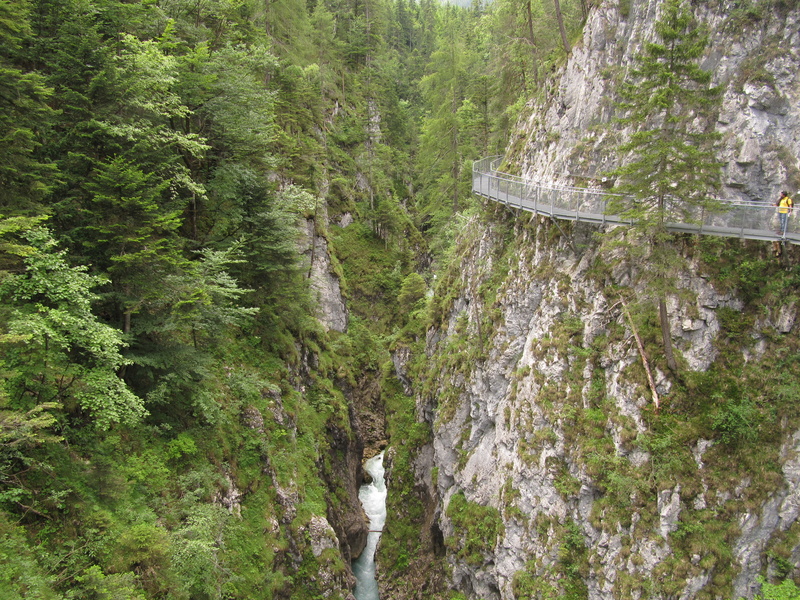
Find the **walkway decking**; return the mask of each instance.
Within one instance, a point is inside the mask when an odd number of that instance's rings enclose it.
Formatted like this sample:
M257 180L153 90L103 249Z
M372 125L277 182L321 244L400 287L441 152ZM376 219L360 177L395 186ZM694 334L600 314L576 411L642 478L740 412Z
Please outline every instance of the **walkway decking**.
M560 186L532 181L497 171L496 167L503 157L490 157L474 162L473 167L473 193L511 207L554 218L601 224L617 224L628 225L632 222L614 214L608 214L608 203L616 197L604 191L582 188ZM667 225L669 231L767 241L779 241L800 244L800 227L796 213L790 216L785 233L776 233L776 207L768 204L728 202L724 211L698 215L696 222L688 223L671 223Z

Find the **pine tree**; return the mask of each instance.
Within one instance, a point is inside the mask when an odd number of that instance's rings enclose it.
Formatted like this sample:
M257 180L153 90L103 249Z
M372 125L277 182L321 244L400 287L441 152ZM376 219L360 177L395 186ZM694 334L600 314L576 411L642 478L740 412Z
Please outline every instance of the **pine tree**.
M633 127L634 131L629 140L618 148L620 154L632 153L632 160L612 173L620 179L616 191L633 198L633 203L621 212L633 220L648 249L655 295L658 299L659 313L667 363L674 372L678 368L673 356L665 298L675 290L674 278L677 256L668 243L667 224L671 221L691 222L700 209L711 210L718 204L710 198L720 185L721 164L715 160L715 143L719 136L713 129L715 108L719 105L720 88L711 86L711 74L703 70L698 63L707 45L707 37L698 26L688 8L679 0L667 0L661 17L655 26L657 41L646 44L644 52L638 56L622 88L618 108L626 113L619 123Z
M24 64L23 49L31 34L27 2L15 1L0 3L0 148L0 204L5 212L29 211L39 203L49 190L56 175L56 171L51 163L40 159L39 150L43 142L43 134L50 126L54 113L47 103L53 92L39 73L27 69Z
M719 105L720 88L710 86L711 74L701 69L697 62L701 58L707 43L707 37L694 23L691 13L677 0L667 0L662 18L655 25L660 41L647 44L621 90L622 101L617 106L627 113L619 122L637 129L618 149L620 153L632 152L634 159L614 173L622 180L617 191L636 197L637 206L627 211L627 215L638 221L662 226L670 219L691 219L694 209L707 203L711 193L719 189L721 165L715 160L714 143L719 136L713 129L713 109Z

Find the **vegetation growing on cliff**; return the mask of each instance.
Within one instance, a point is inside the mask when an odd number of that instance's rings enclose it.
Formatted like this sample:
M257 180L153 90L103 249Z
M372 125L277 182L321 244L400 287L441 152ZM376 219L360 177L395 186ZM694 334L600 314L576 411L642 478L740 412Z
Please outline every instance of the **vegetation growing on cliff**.
M525 547L542 548L513 582L514 594L541 597L562 597L565 565L553 558L553 531L542 530L529 511L537 511L536 490L544 495L540 502L552 503L551 488L537 480L543 477L562 498L567 511L577 510L579 500L592 507L589 522L579 521L578 537L583 540L606 536L621 543L620 560L641 566L642 558L634 556L650 543L669 543L670 553L656 568L653 580L619 575L614 594L678 594L694 578L709 576L698 597L730 596L737 573L734 557L744 530L740 514L760 514L774 497L781 497L794 460L786 442L800 426L796 409L797 379L792 366L799 358L794 336L783 332L798 296L797 265L776 260L762 243L676 237L672 240L689 273L696 272L726 294L724 305L710 307L685 289L679 305L685 327L683 336L676 336L676 351L684 376L663 389L661 409L657 411L648 403L648 383L625 319L608 284L617 273L628 273L602 252L595 257L606 287L608 313L596 312L600 291L581 278L579 265L588 255L572 256L561 236L550 237L543 222L532 233L518 223L511 245L523 265L531 265L530 253L547 257L556 245L568 258L569 278L576 277L581 285L562 289L561 274L551 268L521 275L503 270L505 307L536 300L536 318L555 322L541 337L530 339L524 363L515 370L507 395L486 402L500 402L490 428L482 416L474 385L493 365L479 360L460 371L467 391L441 405L435 432L445 440L464 427L472 444L486 447L480 432L487 429L505 445L496 449L509 461L508 448L518 453L512 463L495 465L509 470L507 484L490 502L503 508L504 523L525 537ZM795 526L765 541L766 572L777 581L796 573L790 555L798 540ZM720 329L707 371L689 370L691 324L701 320ZM658 321L652 311L634 310L634 320L653 368L667 374ZM481 470L492 459L471 454L455 468L479 474L481 494L491 490L485 479L497 480ZM469 293L479 279L475 268L463 285L459 301L469 297L470 315L480 314L480 296ZM468 323L447 328L438 349L459 342ZM681 498L674 525L664 518L670 498ZM606 549L590 546L585 560L596 567ZM519 511L519 493L508 493L510 478L522 489L528 511ZM490 238L484 237L467 248L492 254ZM434 393L446 392L455 378L446 370ZM591 326L573 317L582 307L592 312ZM470 481L457 472L454 479L471 492ZM631 395L637 399L637 411L619 399ZM505 308L513 319L534 317ZM502 351L503 344L490 347L490 356ZM586 581L586 573L574 576L576 585ZM608 319L599 335L598 319ZM525 482L533 473L538 484ZM450 543L460 549L457 536ZM633 279L630 290L642 283Z
M444 540L448 547L461 559L472 565L477 566L483 564L488 556L493 550L499 538L503 534L504 526L499 512L496 508L479 504L467 500L462 492L452 495L447 506L446 514L453 523L456 533L453 539Z

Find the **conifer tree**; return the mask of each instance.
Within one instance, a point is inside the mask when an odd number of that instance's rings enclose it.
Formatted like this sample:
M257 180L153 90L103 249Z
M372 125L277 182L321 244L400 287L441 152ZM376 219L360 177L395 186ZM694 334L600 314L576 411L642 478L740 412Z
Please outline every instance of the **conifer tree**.
M721 165L715 160L714 143L719 137L713 129L713 109L719 105L720 88L710 86L712 76L697 64L707 44L707 37L696 25L691 14L679 0L667 0L662 18L655 24L659 41L647 44L621 90L622 99L617 106L627 114L618 121L635 129L629 140L618 148L620 153L632 152L633 160L614 173L622 179L617 191L632 195L640 202L628 212L628 216L647 225L656 224L662 226L670 219L690 219L696 206L702 206L719 187Z
M620 179L616 190L635 200L621 212L632 219L649 252L654 293L658 300L660 323L668 366L674 371L678 368L673 355L665 297L673 292L677 256L668 243L667 224L672 221L692 222L699 210L716 209L717 203L711 199L720 184L721 164L715 160L715 143L719 136L713 129L715 109L719 105L720 88L711 86L711 75L698 65L707 44L707 37L698 26L688 8L679 0L666 0L661 17L655 26L657 40L646 45L643 53L639 55L622 88L618 107L626 114L618 121L635 129L629 140L618 148L620 154L630 153L633 159L612 174Z
M422 124L419 157L423 183L432 193L432 208L422 208L422 212L439 213L439 217L449 218L450 214L458 210L466 194L464 188L465 142L460 110L467 97L468 91L479 60L477 48L468 46L467 36L472 24L464 13L450 7L440 9L438 25L439 47L431 56L428 72L420 82L423 98L431 111ZM445 198L450 200L450 210L443 210Z
M0 3L0 148L0 205L7 211L31 210L45 196L56 175L54 165L40 159L37 152L42 144L43 131L48 129L54 113L47 103L53 92L41 75L24 67L23 48L31 34L27 3L16 0Z
M553 0L554 4L555 14L558 25L563 47L566 53L569 54L571 50L569 42L567 38L566 30L564 24L564 20L559 0Z

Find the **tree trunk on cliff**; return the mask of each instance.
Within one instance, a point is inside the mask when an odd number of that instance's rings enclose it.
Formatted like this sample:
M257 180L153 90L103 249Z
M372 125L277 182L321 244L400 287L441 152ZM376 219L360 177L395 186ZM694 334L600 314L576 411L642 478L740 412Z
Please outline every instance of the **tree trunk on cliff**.
M663 298L659 298L659 315L665 355L669 369L675 373L677 373L678 367L674 357L671 339L671 330L669 322L669 316L667 311L666 304Z
M533 18L531 4L531 0L526 0L525 5L527 15L528 41L531 47L531 52L533 71L534 84L538 84L538 61L536 49L536 43L533 26Z
M660 408L660 402L656 386L644 346L629 310L623 298L620 298L620 302L624 314L628 321L639 352L648 381L653 401L656 411Z
M567 39L564 23L559 0L553 0L554 2L556 18L558 23L563 45L566 53L569 54L571 50L570 45Z
M701 64L709 37L695 19L690 5L679 0L665 0L663 15L655 24L656 39L645 46L645 52L637 56L619 90L620 100L615 105L623 116L617 123L634 129L629 139L617 147L617 156L633 156L610 175L620 180L613 191L634 200L621 212L630 219L650 248L647 278L652 289L650 293L657 304L666 361L670 370L677 374L677 365L673 352L669 320L665 300L677 292L677 276L681 268L681 257L666 227L668 222L689 220L700 211L720 210L711 195L720 187L722 170L716 156L716 145L721 136L715 131L716 115L720 105L721 88L712 85L712 73L701 69Z

